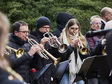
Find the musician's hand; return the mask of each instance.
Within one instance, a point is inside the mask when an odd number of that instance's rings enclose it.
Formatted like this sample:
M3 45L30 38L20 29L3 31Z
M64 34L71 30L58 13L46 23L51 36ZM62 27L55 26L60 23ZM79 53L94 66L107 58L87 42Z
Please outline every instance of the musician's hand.
M103 39L101 42L102 45L105 45L106 43L106 39Z
M39 44L39 47L42 49L39 51L43 52L45 51L43 51L44 47L42 44ZM38 54L38 51L37 52Z
M28 53L31 57L32 56L39 51L41 51L42 50L39 45L33 45L30 49Z
M56 43L58 39L56 38L58 37L54 36L51 38L53 39L53 43Z
M73 39L70 45L73 47L77 47L79 44L79 40L80 39L77 38Z
M41 39L41 44L44 46L46 42L50 41L49 40L49 38L45 37Z

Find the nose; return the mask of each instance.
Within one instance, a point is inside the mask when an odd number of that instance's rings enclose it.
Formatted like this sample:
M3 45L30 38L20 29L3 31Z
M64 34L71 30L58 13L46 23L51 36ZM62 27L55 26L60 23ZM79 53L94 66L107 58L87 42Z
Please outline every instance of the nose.
M46 32L49 32L49 28L46 28Z
M30 33L28 32L25 34L28 35Z
M25 37L28 37L29 33L27 31L25 34Z

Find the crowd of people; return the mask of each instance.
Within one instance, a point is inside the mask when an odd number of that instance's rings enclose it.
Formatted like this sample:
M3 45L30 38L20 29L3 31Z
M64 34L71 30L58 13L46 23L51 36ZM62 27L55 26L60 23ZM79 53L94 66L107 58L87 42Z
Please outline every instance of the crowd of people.
M51 25L50 19L44 16L38 18L36 22L36 24L35 31L30 31L28 27L28 23L27 23L23 21L17 21L10 26L7 16L0 12L0 83L3 84L85 84L85 80L80 80L76 82L74 82L75 79L83 63L83 60L89 57L99 56L103 55L104 56L108 55L107 58L107 62L109 67L110 73L107 77L100 77L88 78L88 84L99 84L99 80L101 84L111 84L111 72L112 68L111 63L111 58L112 51L111 44L112 32L107 33L103 35L96 35L89 37L85 35L82 34L80 26L80 23L75 16L72 15L64 12L59 13L57 16L57 25L52 33L50 33ZM99 31L110 29L112 28L112 8L108 7L105 7L101 9L101 18L99 15L95 15L91 16L90 21L90 28L88 32ZM70 63L68 63L62 75L61 79L56 79L57 67L59 63L64 62L67 60L70 60ZM9 33L9 26L11 29L11 33ZM49 64L51 66L45 67ZM59 51L62 50L62 52Z

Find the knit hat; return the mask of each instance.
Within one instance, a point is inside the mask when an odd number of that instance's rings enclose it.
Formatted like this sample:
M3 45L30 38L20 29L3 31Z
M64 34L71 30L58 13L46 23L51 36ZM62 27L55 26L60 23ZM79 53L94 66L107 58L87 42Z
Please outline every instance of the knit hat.
M50 20L46 17L43 16L43 17L38 18L37 23L36 21L36 26L37 30L42 27L46 25L49 25L50 27Z

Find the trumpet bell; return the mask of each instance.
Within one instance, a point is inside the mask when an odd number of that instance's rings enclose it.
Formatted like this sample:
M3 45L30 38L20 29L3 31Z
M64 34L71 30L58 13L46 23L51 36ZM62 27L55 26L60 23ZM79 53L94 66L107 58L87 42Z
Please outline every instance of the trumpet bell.
M85 47L80 49L80 54L85 55L87 55L88 51L88 48Z
M65 53L67 51L68 47L66 44L63 44L59 46L58 51L61 53Z
M19 48L16 52L16 57L19 58L23 55L24 51L22 48Z
M23 55L24 51L22 48L17 49L19 50L13 48L9 46L6 46L6 50L5 53L10 56L10 53L13 52L15 53L17 58L19 58Z
M102 50L102 55L107 55L105 49Z

